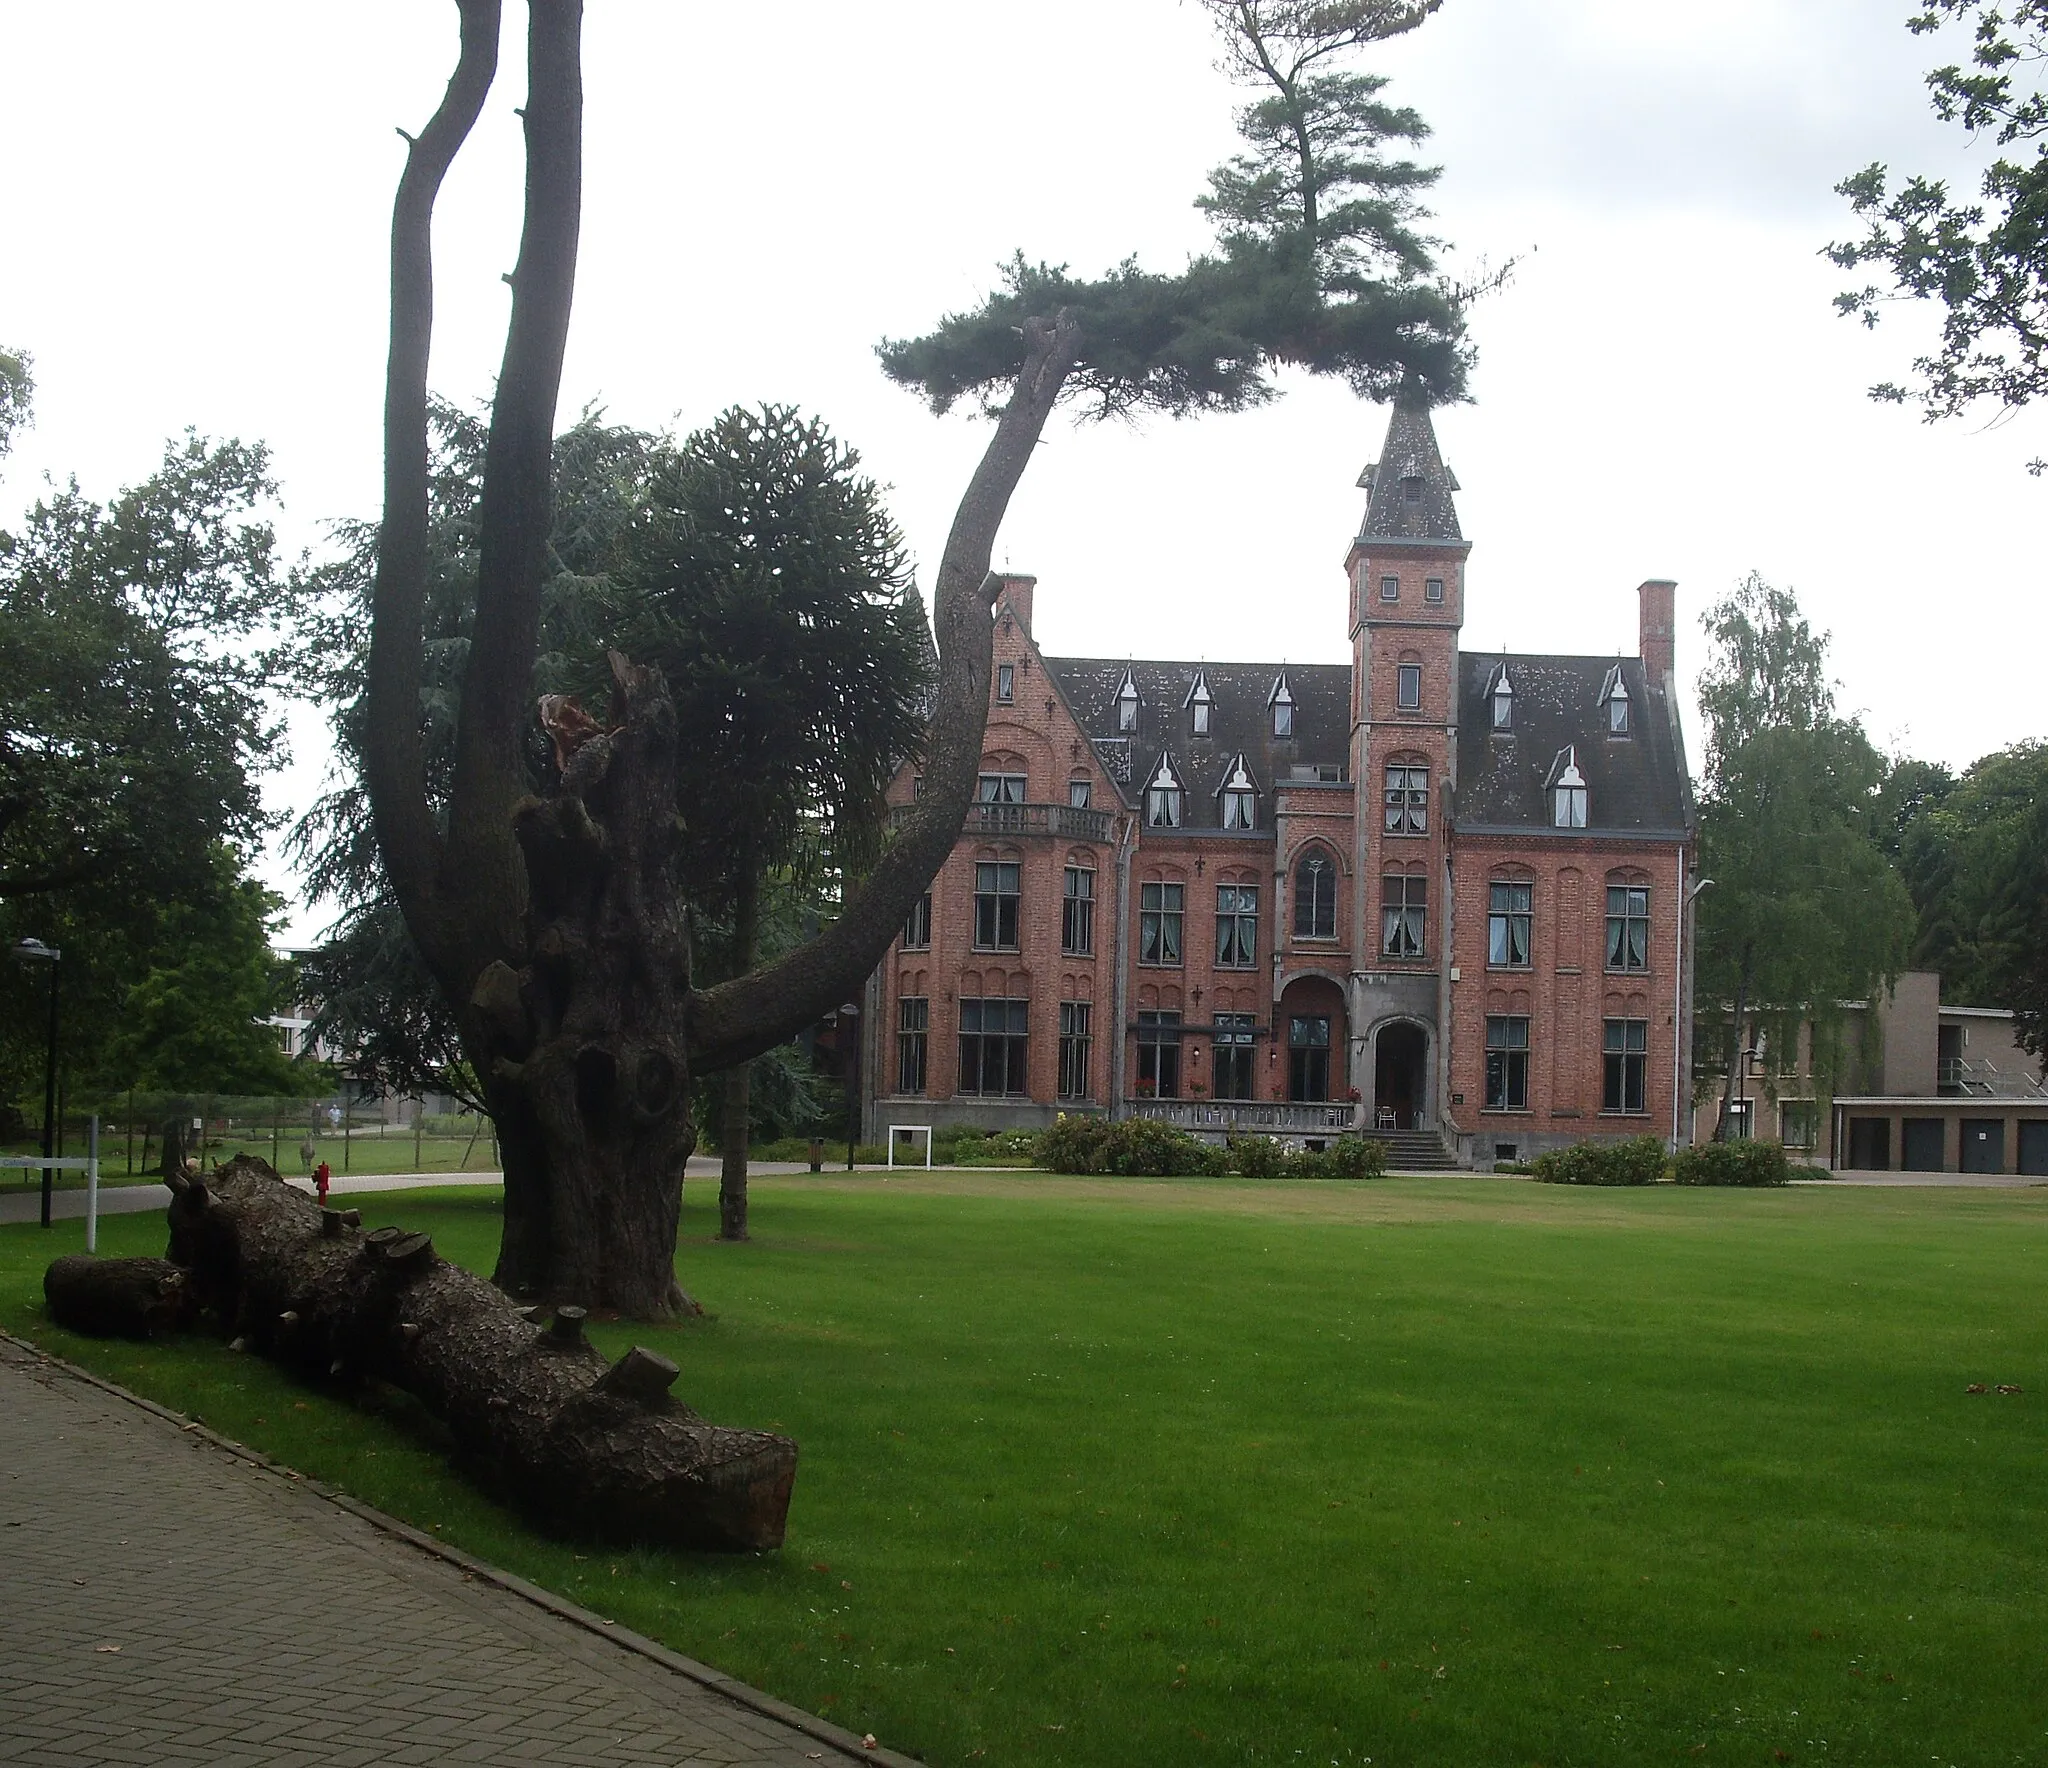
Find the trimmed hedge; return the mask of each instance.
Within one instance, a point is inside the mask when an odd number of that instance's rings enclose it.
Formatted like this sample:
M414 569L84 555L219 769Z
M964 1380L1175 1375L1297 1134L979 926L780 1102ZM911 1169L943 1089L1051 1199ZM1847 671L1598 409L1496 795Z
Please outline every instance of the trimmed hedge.
M1535 1178L1546 1183L1601 1186L1654 1185L1664 1176L1667 1157L1663 1141L1652 1134L1617 1142L1586 1142L1540 1155L1530 1169Z
M1066 1174L1169 1177L1238 1175L1253 1178L1377 1178L1386 1171L1384 1150L1379 1143L1355 1136L1341 1136L1324 1153L1294 1152L1272 1137L1256 1136L1233 1137L1221 1148L1151 1118L1128 1118L1113 1122L1097 1115L1066 1116L1038 1138L1034 1159L1041 1168Z
M1706 1143L1680 1151L1673 1161L1673 1177L1679 1184L1745 1187L1768 1187L1789 1184L1794 1170L1782 1142L1763 1140L1737 1140Z

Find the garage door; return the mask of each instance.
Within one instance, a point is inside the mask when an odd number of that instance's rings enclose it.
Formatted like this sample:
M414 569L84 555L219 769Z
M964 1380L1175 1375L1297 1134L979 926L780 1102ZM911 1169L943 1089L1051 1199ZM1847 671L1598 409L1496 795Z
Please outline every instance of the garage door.
M2018 1127L2018 1170L2021 1174L2048 1176L2048 1120L2021 1121Z
M2004 1171L2004 1123L2002 1119L1965 1118L1961 1124L1961 1170L1965 1172L1996 1174Z

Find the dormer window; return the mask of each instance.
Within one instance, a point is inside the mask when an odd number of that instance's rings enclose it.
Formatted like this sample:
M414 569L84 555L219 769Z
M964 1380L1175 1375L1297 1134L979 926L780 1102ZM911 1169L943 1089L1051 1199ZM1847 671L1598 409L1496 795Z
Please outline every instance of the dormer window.
M1116 696L1117 724L1120 733L1134 733L1138 727L1139 694L1131 673L1127 670Z
M1504 667L1498 674L1491 696L1492 728L1497 732L1510 732L1513 728L1513 711L1514 691L1507 672Z
M1183 788L1169 755L1162 755L1158 768L1147 788L1146 813L1148 826L1158 828L1176 828L1182 825Z
M1213 697L1206 682L1205 672L1199 670L1190 687L1184 706L1190 712L1192 733L1197 736L1210 735Z
M1620 668L1618 664L1609 671L1602 690L1607 733L1612 736L1627 736L1630 732L1630 701Z
M1276 739L1291 739L1294 734L1294 701L1284 671L1277 677L1269 697L1273 734Z
M1575 748L1568 748L1561 752L1554 767L1554 782L1551 788L1553 826L1562 829L1584 829L1588 823L1588 793L1585 779L1577 764Z
M1225 830L1251 830L1257 827L1257 793L1255 783L1249 773L1244 756L1240 754L1232 763L1220 792L1220 823Z

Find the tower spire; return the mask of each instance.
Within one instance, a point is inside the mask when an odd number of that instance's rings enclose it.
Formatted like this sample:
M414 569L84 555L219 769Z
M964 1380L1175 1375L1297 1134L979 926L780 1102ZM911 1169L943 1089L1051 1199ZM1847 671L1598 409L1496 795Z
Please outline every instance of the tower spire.
M1380 459L1367 467L1357 482L1370 493L1360 539L1370 541L1432 540L1453 542L1463 540L1453 499L1459 484L1443 461L1434 430L1427 395L1419 380L1411 375L1405 380L1394 401Z

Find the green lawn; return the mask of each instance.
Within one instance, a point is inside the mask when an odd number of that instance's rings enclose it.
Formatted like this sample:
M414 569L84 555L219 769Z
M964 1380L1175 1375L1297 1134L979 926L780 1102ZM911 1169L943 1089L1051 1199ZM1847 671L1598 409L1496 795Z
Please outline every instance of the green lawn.
M590 1554L534 1539L452 1479L400 1409L368 1415L205 1342L150 1349L76 1341L40 1317L41 1260L78 1243L79 1227L0 1229L0 1323L694 1655L936 1764L1313 1764L2038 1763L2048 1760L2048 1326L2048 1191L1581 1192L1484 1179L1274 1185L951 1174L927 1179L756 1180L751 1245L712 1242L712 1187L692 1185L680 1268L715 1319L671 1332L598 1327L608 1349L641 1338L677 1357L686 1399L717 1420L787 1429L803 1446L787 1550L764 1560ZM459 1192L371 1202L370 1217L431 1230L444 1253L485 1265L495 1244L494 1200ZM161 1250L156 1222L114 1217L101 1225L108 1251ZM2021 1384L2021 1396L1966 1395L1974 1381Z

